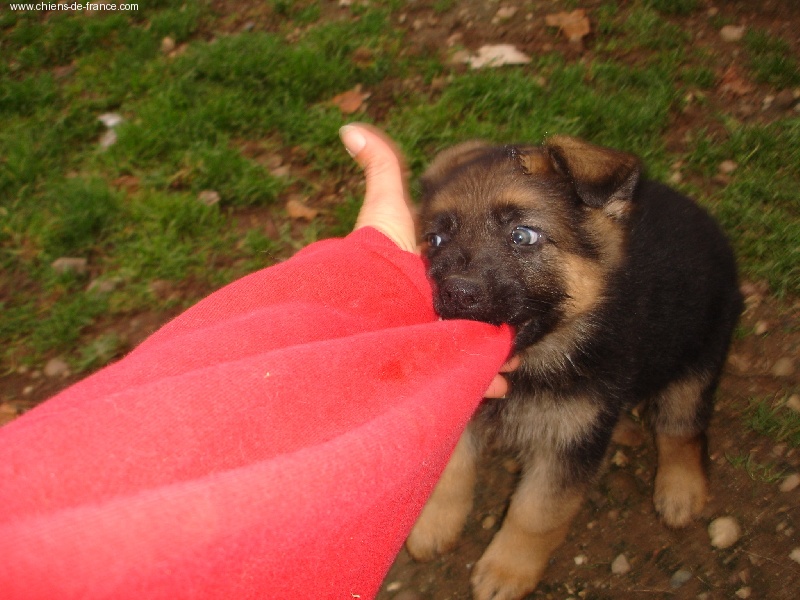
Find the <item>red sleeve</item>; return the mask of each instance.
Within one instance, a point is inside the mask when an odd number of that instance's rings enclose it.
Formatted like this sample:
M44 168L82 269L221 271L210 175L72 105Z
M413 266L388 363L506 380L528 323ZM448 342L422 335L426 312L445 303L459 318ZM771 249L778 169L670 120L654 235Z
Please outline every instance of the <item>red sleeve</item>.
M4 599L355 598L373 597L483 392L510 350L510 330L468 321L437 321L420 258L400 250L374 229L362 229L344 239L316 243L286 262L245 277L219 290L163 327L124 359L59 394L0 430L0 588Z

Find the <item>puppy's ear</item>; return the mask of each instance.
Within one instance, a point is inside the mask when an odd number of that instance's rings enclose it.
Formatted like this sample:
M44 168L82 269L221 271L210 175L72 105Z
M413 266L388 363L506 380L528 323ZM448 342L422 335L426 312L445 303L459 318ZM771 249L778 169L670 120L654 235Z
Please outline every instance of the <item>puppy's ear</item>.
M627 211L641 173L640 159L631 154L592 144L574 137L558 135L548 139L545 145L554 169L572 182L578 195L586 205L596 208L603 207L606 213L614 217L622 217Z
M491 147L489 143L479 140L472 140L457 145L443 151L436 156L423 174L420 180L423 198L427 197L432 190L440 186L454 169L478 157L487 149Z

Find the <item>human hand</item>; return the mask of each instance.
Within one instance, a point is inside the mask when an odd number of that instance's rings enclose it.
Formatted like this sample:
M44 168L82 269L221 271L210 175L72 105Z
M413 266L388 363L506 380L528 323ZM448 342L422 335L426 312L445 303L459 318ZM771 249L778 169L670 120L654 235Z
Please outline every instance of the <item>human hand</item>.
M500 368L500 372L495 376L484 394L485 398L503 398L510 392L510 387L507 379L501 374L511 372L517 369L520 365L520 356L514 355L505 362Z
M365 171L366 183L366 192L364 201L356 222L355 229L370 226L382 232L404 250L416 253L416 238L408 191L406 167L403 156L386 134L370 125L360 123L343 126L340 130L340 136L347 150Z
M347 150L365 171L366 183L365 199L356 222L355 229L370 226L382 232L404 250L417 252L415 231L408 190L406 169L402 154L386 134L370 125L358 123L344 126L340 130L340 136ZM508 380L501 374L511 372L520 366L519 356L513 356L502 366L484 394L485 398L503 398L509 391Z

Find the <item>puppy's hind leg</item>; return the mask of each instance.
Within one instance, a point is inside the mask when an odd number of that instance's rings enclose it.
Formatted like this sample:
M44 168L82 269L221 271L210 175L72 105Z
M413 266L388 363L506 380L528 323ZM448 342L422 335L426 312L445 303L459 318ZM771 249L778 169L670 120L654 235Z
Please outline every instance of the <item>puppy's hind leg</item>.
M706 458L706 429L711 413L716 381L707 376L692 375L668 385L652 402L652 419L658 454L658 465L655 483L654 506L666 525L675 528L685 527L700 514L705 505L708 495L708 486L705 466Z
M409 553L417 560L430 560L437 554L448 550L457 540L472 507L476 474L477 445L469 426L461 437L441 477L412 530L406 542Z

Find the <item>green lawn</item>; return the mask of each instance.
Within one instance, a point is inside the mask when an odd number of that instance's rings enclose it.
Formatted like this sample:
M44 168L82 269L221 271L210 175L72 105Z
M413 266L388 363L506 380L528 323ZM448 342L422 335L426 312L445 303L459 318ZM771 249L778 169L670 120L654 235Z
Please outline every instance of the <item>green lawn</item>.
M525 67L470 71L449 64L444 53L408 47L412 29L398 18L405 2L373 0L338 10L339 19L324 18L321 3L272 1L264 8L273 25L268 31L229 26L230 16L216 14L209 3L160 0L134 11L87 14L0 11L0 325L0 375L63 353L77 370L93 368L116 355L120 341L92 327L100 322L195 301L201 295L316 238L346 233L356 216L359 189L339 191L340 202L300 232L285 218L284 209L287 193L307 194L351 180L356 170L340 146L337 131L348 119L328 100L359 84L373 93L369 112L356 118L375 121L400 142L416 175L435 151L468 137L537 142L552 133L571 133L641 154L653 177L668 178L673 164L682 163L683 187L716 213L735 243L745 277L767 280L778 297L800 294L800 119L796 111L764 123L741 123L722 110L707 110L708 119L679 153L669 150L669 136L690 92L699 103L716 84L715 69L676 19L704 8L692 0L653 0L625 4L606 2L592 14L596 35L590 60L566 58L556 51L537 56ZM800 85L800 73L786 41L755 29L743 39L744 70L757 83L778 90ZM252 144L302 163L304 177L276 176L246 149ZM86 258L87 272L58 274L50 264L63 256ZM153 281L191 282L190 291L177 297L155 294ZM117 142L104 149L99 142L108 129L98 118L110 112L125 119L114 128ZM723 159L739 164L728 186L709 184ZM247 212L274 213L275 226L248 225ZM197 200L203 190L217 191L220 201L209 206ZM428 2L436 15L453 9L454 2ZM174 41L174 52L165 52L165 37Z

